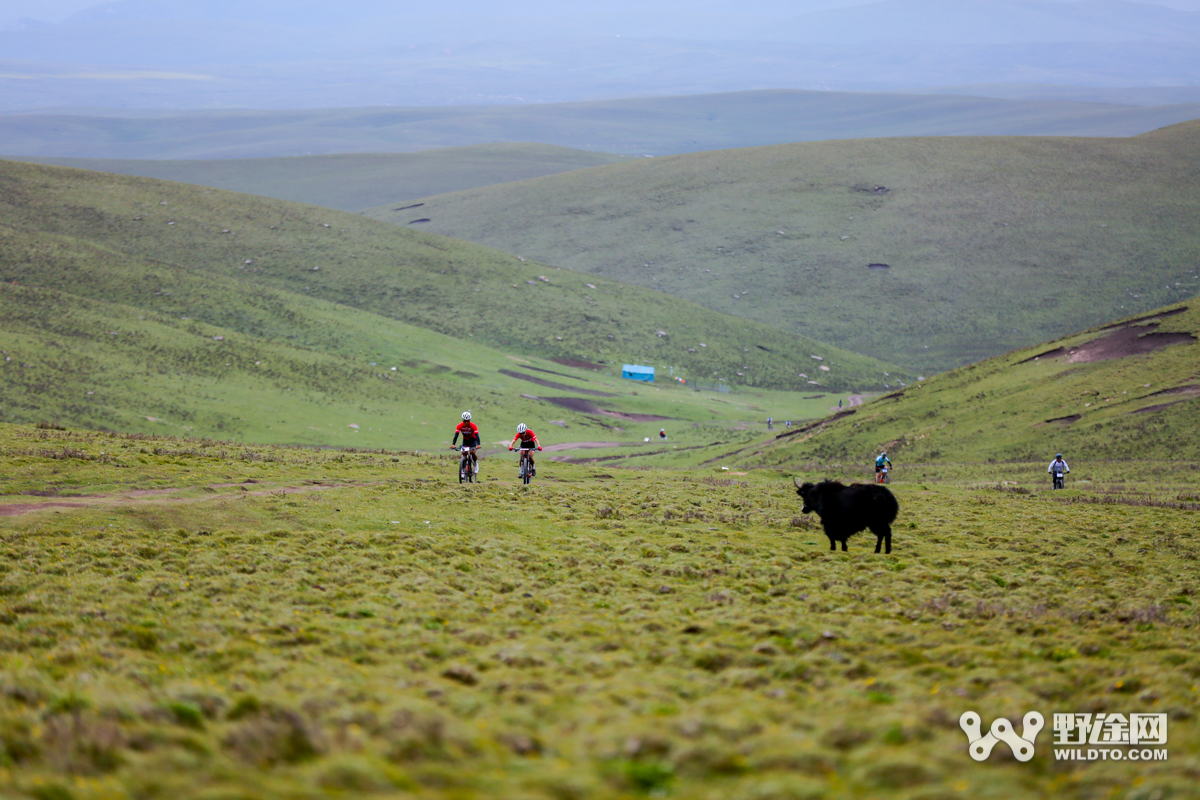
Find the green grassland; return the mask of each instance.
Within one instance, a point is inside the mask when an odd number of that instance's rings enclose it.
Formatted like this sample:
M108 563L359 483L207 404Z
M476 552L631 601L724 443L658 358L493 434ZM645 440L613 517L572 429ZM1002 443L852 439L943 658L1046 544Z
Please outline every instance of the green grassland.
M424 199L425 230L481 242L532 258L684 297L721 312L778 324L799 333L923 371L943 370L1195 295L1200 247L1200 122L1190 122L1128 139L961 137L816 142L689 154L588 169L496 187L487 187ZM369 215L403 224L412 218L384 207Z
M1192 795L1200 738L1194 713L1198 678L1195 463L1115 464L1089 489L1013 492L980 465L946 464L893 486L901 505L892 555L875 555L862 536L837 553L799 508L786 473L669 472L549 464L529 488L503 478L460 487L450 457L391 452L357 453L0 425L0 793L17 798L322 798L326 797L687 798L1184 798ZM1167 762L1062 762L1052 757L1052 713L1166 713L1169 721ZM972 762L957 718L970 709L990 721L1038 710L1048 719L1031 762L1017 763L1000 744L985 763ZM813 465L800 478L840 474L836 467Z
M698 447L748 443L756 437L747 420L820 418L859 380L868 385L890 380L877 364L761 326L751 327L672 298L586 278L475 247L324 210L186 186L14 163L5 185L6 221L0 232L0 421L67 424L104 430L209 437L262 443L427 449L445 446L462 410L472 410L491 450L509 440L517 421L533 425L546 445L586 441L614 444L588 454L597 458L641 452L682 465L694 463ZM823 354L832 369L784 381L804 386L803 394L744 385L732 394L696 390L695 379L755 382L746 365L771 363L776 371L799 369L776 354L797 352L811 365L810 354ZM621 359L660 365L660 381L652 387L620 379ZM647 328L645 320L697 336L696 354ZM591 399L596 407L573 411L537 397ZM550 357L579 355L602 362L595 369L557 364ZM659 427L670 429L669 445L658 442ZM554 277L530 287L525 275ZM527 298L546 304L528 315ZM551 348L531 339L540 328ZM670 381L671 367L688 385ZM511 289L517 273L524 291Z
M1200 429L1200 309L1193 304L1168 306L1142 318L1091 330L941 374L870 402L850 414L727 455L719 464L772 466L835 462L867 463L879 450L886 450L902 471L924 472L928 463L941 461L1006 462L1049 461L1057 451L1066 454L1075 479L1085 479L1097 462L1147 459L1200 461L1200 445L1194 433ZM1133 347L1172 333L1179 340L1156 350L1091 361L1083 355L1124 334Z
M880 388L909 374L878 361L821 344L771 326L715 313L677 298L531 262L520 257L331 210L186 185L56 167L0 162L3 282L181 318L294 346L318 348L370 364L393 352L385 322L393 321L454 337L469 354L471 344L504 349L507 354L616 363L631 361L675 368L678 374L764 388L833 391ZM357 334L329 333L322 322L344 309ZM813 354L823 355L830 371L801 373ZM372 333L368 317L353 317L356 310L378 320L380 328ZM56 316L42 315L49 326Z
M349 211L385 205L399 199L431 195L542 176L575 169L618 162L630 157L537 144L503 142L432 150L416 153L387 153L284 157L278 158L178 160L59 158L25 158L20 160L194 184Z
M598 440L615 445L588 453L595 457L635 453L687 456L680 463L692 463L695 448L755 440L744 421L776 414L801 419L822 416L838 396L771 391L699 392L673 382L635 386L615 372L566 367L545 359L523 358L324 301L262 290L244 298L229 292L227 314L242 321L246 333L154 310L87 298L58 289L0 284L0 314L5 320L0 356L1 414L4 420L68 423L103 430L215 437L247 442L373 448L433 449L447 445L461 410L472 410L490 452L509 441L518 420L532 425L546 445ZM534 398L541 396L590 398L606 411L661 416L644 421L573 411ZM197 282L193 291L220 291L219 282ZM658 429L665 426L671 431L669 446L658 443ZM520 376L558 383L552 391Z
M133 116L123 113L0 113L0 137L5 155L135 159L255 158L343 153L403 152L503 142L534 142L611 153L660 155L814 140L896 136L999 135L1130 136L1200 116L1200 105L1195 102L1156 106L1141 106L1048 99L1008 100L965 96L787 90L766 90L628 98L618 89L607 94L618 99L578 102L488 106L443 105L273 110L253 109L191 110L171 115ZM396 81L414 73L399 72Z

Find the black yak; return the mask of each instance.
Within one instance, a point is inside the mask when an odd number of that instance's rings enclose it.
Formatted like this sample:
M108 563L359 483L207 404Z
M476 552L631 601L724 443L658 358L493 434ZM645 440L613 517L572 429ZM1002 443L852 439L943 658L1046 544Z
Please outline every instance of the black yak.
M817 512L832 549L836 551L836 543L841 542L842 550L846 552L848 536L868 528L877 536L876 553L885 545L887 554L891 552L891 526L899 511L898 501L886 487L872 484L855 484L847 486L835 481L827 480L817 484L810 483L800 484L793 478L798 494L803 500L802 513Z

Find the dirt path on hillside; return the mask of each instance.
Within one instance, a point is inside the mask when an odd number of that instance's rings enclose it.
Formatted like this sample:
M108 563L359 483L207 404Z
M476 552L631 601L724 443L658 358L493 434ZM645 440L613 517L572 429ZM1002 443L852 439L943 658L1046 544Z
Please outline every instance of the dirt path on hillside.
M562 443L544 446L543 451L550 452L578 449L596 449L620 447L629 444L637 444L635 443L609 442L602 442L591 441L587 442L576 442Z
M74 496L64 499L32 503L22 502L8 502L9 498L0 498L0 517L17 516L38 511L60 508L101 508L158 503L201 502L213 500L265 496L275 494L289 494L373 485L366 483L316 484L267 488L260 483L248 484L221 484L181 487L172 489L132 490L118 493ZM194 490L211 490L213 494L197 497L185 497L171 496ZM240 487L243 491L232 493L217 492L217 489ZM258 487L253 491L249 490L250 486ZM15 497L29 497L29 494Z
M859 394L848 395L846 408L852 408L863 405L865 399L865 395ZM828 409L831 411L836 411L841 408L837 406L832 406Z

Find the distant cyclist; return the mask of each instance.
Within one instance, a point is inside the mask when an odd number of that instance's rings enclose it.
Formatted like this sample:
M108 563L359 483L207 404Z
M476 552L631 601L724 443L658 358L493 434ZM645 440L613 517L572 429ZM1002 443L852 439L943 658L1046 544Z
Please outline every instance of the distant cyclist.
M664 427L662 430L661 428L659 434L661 442L662 441L666 441L667 439L667 435Z
M773 428L773 420L770 416L767 419L767 426L768 430L772 430Z
M884 451L876 458L875 462L876 482L881 483L887 482L887 472L893 466Z
M532 454L533 447L540 452L542 448L535 433L523 423L519 423L516 429L517 433L509 447L510 452L514 449L514 445L520 444L519 448L522 452L523 457L528 459L532 477L536 475L535 463Z
M1048 473L1052 475L1052 484L1054 489L1059 489L1064 488L1064 477L1070 470L1061 453L1057 453L1055 459L1048 465Z
M463 412L461 416L462 422L456 427L451 447L454 448L461 433L463 440L463 449L469 448L473 472L478 474L478 466L476 450L481 444L480 432L476 424L472 422L472 416L470 412Z

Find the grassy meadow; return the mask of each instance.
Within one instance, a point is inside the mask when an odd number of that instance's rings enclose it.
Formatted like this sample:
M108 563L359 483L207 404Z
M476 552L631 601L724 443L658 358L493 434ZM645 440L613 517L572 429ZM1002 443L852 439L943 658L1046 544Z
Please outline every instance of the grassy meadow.
M316 299L263 290L242 296L217 282L195 282L190 290L228 299L221 313L231 321L226 328L167 312L111 302L81 296L81 292L0 283L4 338L0 346L0 420L63 423L103 430L221 438L246 442L431 450L446 445L463 409L472 411L490 450L507 444L519 420L535 428L546 445L596 440L611 445L591 456L640 453L676 463L694 463L696 448L749 443L758 436L746 422L755 419L760 432L767 416L802 419L822 416L845 395L758 390L723 393L696 390L665 378L654 385L634 384L620 378L620 366L570 367L542 358L527 358ZM593 404L576 411L538 397L585 399ZM670 429L670 445L657 442L661 427ZM159 295L168 306L182 298ZM146 277L167 278L157 269Z
M0 424L0 794L22 798L504 797L509 798L1183 798L1191 794L1200 746L1197 724L1196 463L1112 464L1092 485L1054 494L1035 484L1018 492L986 466L947 463L894 482L901 508L891 555L876 555L861 535L846 553L831 553L819 528L802 515L786 472L615 470L544 462L532 486L519 486L510 459L485 459L479 485L459 486L450 455L319 450ZM1053 712L1167 713L1169 760L1155 763L1055 761L1049 719ZM1031 763L1017 763L1001 744L984 764L971 761L957 717L970 709L989 721L1039 710L1048 718ZM797 478L844 474L834 466L812 466Z
M192 320L238 333L357 358L364 368L385 354L388 322L402 323L456 338L467 353L471 344L503 349L513 356L646 363L693 376L765 388L809 390L815 380L823 391L876 390L911 373L765 324L719 314L671 296L530 261L521 256L405 229L342 212L182 184L10 161L0 163L0 280L11 286L36 288ZM379 319L376 341L352 351L326 339L323 325L312 325L311 300L325 301L352 316L359 311ZM833 369L807 376L811 354L821 355ZM61 312L46 317L52 327Z
M814 142L687 154L577 171L496 187L485 187L424 199L425 230L483 243L555 264L683 297L720 312L760 320L927 373L955 367L1193 296L1199 287L1200 121L1123 139L1048 137L943 137ZM368 212L373 217L406 224L408 217L385 207Z
M381 205L404 205L394 201L525 179L627 160L625 156L518 142L499 142L410 153L347 153L335 155L177 160L72 158L25 158L19 160L187 183L349 211L357 211Z
M941 374L864 405L853 414L827 420L791 435L727 454L720 464L794 467L807 462L865 463L882 449L902 467L944 461L996 462L997 471L1003 462L1050 461L1056 452L1064 452L1069 464L1151 459L1199 461L1200 445L1195 434L1200 428L1200 309L1192 303L1159 309L1149 315L1091 330Z

